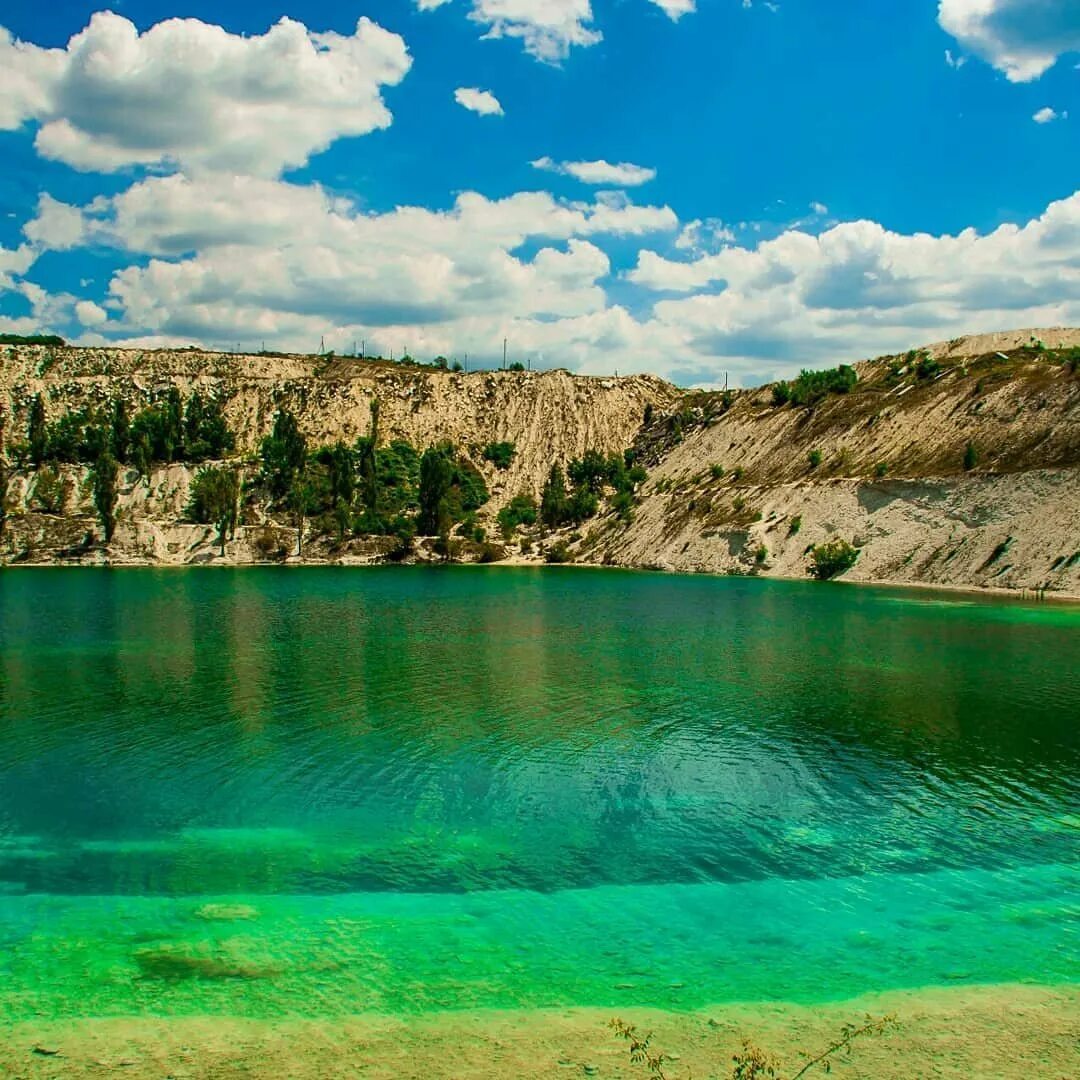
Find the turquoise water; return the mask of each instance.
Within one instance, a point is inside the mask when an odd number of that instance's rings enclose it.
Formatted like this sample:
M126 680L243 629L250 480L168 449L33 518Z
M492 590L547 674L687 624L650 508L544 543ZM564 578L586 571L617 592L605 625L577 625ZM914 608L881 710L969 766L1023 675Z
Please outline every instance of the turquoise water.
M872 991L946 984L1077 980L1080 874L1080 609L797 583L564 570L392 569L4 572L0 584L0 1017L237 1014L261 1017L473 1008L640 1004L677 1009L727 1001L824 1001Z

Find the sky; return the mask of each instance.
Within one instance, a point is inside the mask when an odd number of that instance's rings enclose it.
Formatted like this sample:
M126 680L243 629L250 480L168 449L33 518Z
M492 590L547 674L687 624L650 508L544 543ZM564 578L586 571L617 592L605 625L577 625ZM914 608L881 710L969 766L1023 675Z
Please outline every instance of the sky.
M746 385L974 332L1080 322L1080 0L508 0L233 1L117 0L111 10L78 0L4 0L0 31L0 333L59 333L75 343L345 352L467 359L472 367L512 360L594 374L653 372L684 385Z

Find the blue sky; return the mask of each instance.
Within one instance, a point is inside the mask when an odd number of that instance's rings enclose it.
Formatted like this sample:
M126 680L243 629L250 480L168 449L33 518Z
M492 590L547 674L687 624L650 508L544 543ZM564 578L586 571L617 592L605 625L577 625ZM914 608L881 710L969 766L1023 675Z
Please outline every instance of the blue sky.
M0 18L0 330L60 332L77 341L314 349L321 337L340 351L362 337L372 349L496 362L504 335L518 358L590 372L652 370L686 383L755 382L809 365L848 360L971 331L1080 322L1080 99L1080 6L1072 0L880 0L790 0L776 4L735 0L378 0L271 8L261 3L150 3L42 5L13 0ZM284 13L294 25L270 31Z

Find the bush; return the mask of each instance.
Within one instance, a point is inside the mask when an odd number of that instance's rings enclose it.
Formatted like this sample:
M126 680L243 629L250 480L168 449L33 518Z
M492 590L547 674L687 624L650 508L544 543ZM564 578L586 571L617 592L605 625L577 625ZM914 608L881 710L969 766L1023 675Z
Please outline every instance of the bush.
M801 531L802 521L801 515L797 515L790 520L788 535L791 536L795 536Z
M768 550L763 544L757 548L755 555L755 563L759 566L764 565L768 557Z
M505 539L509 539L521 525L530 526L537 522L537 509L535 501L532 496L524 493L513 497L508 505L501 509L496 517L501 531Z
M978 452L973 443L969 441L965 449L963 460L963 469L966 471L972 471L977 466L979 458Z
M822 464L823 458L822 451L816 449L810 451L808 455L808 462L811 469L816 469Z
M857 560L860 551L840 537L811 548L809 573L817 579L823 581L832 579L852 568Z
M567 545L565 541L561 541L549 548L545 555L545 561L549 564L561 564L568 563L571 557Z
M790 401L796 405L812 405L831 394L847 394L858 382L854 369L849 365L841 365L837 368L814 372L803 369L798 378L786 385Z
M916 377L920 380L928 380L940 373L942 369L940 364L934 359L927 354L923 354L915 368Z
M489 443L482 452L483 459L491 463L500 470L505 470L509 468L516 453L515 443L510 442Z
M713 480L719 480L723 478L726 470L722 464L713 464L710 468L710 474Z
M778 382L772 386L772 401L774 406L780 407L788 403L791 399L791 391L788 382Z
M875 466L874 473L877 478L882 478L886 476L888 472L888 467L887 463L882 461L877 463Z
M0 345L41 345L59 347L66 345L66 341L62 337L51 335L34 335L0 334Z
M500 561L506 558L506 551L502 546L491 543L484 543L481 548L478 560L480 563L489 564Z
M33 504L45 514L60 515L65 512L68 494L68 485L58 470L54 467L43 467L38 471L33 491Z

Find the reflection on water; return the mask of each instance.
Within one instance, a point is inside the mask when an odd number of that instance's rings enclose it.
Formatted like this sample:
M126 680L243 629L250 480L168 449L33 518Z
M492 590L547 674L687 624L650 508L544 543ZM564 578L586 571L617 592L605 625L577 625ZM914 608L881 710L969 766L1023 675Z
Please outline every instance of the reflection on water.
M618 982L651 1002L823 994L798 974L817 949L834 985L854 993L924 979L1066 978L1077 954L1065 947L1080 834L1080 610L905 597L894 592L785 583L497 568L448 570L73 571L3 574L0 585L0 935L8 939L8 1009L42 1007L40 966L62 956L73 974L48 989L48 1009L172 1007L236 1010L239 979L245 1010L392 1008L605 1002ZM735 947L755 962L732 971L719 957Z

